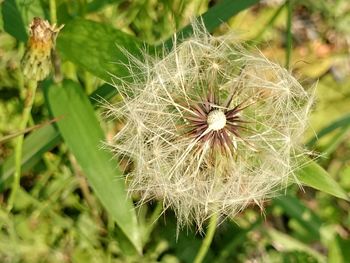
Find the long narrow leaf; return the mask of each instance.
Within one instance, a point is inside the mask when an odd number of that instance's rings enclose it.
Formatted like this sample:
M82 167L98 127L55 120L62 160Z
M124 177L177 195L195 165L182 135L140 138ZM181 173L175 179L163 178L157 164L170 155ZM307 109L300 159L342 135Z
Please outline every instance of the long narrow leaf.
M120 172L117 168L117 163L112 161L112 155L105 150L101 150L101 144L104 139L104 135L96 117L92 106L88 98L78 84L71 81L64 81L62 85L55 85L49 86L47 93L48 102L51 110L54 116L64 116L61 120L56 123L62 136L69 148L76 158L95 193L108 212L112 215L119 227L135 247L137 251L141 253L141 244L136 217L132 202L127 196L124 186L125 182Z
M274 199L273 203L281 207L285 213L295 220L297 220L300 225L304 227L309 237L316 241L320 239L320 229L322 224L322 220L310 209L303 204L299 199L294 196L288 195L284 196L280 196Z
M315 161L310 161L309 163L298 170L296 174L298 178L303 184L324 192L345 200L349 201L349 197L346 193L332 177L319 165Z
M309 140L307 144L308 147L312 147L317 141L326 135L339 128L345 128L349 126L350 126L350 115L349 113L336 120L319 131L316 136Z
M322 262L326 263L326 257L319 252L306 245L300 241L292 237L279 231L273 229L273 228L269 228L266 230L272 241L274 245L279 251L283 252L298 251L306 253L315 258L318 262L322 263Z
M213 7L207 12L198 18L202 20L207 30L210 32L221 24L229 19L233 16L259 2L259 0L241 0L237 1L227 0L223 0ZM193 33L193 29L191 25L188 25L179 32L178 34L181 38L185 38L189 36ZM166 47L171 47L172 43L172 38L166 41Z

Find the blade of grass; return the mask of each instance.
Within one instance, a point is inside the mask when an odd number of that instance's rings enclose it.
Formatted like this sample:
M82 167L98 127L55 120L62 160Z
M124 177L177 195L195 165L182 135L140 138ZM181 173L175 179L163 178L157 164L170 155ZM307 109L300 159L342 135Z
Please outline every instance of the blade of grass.
M348 113L330 124L319 131L316 136L310 139L307 143L307 147L312 148L318 140L335 130L342 127L346 128L346 127L350 126L350 113Z
M286 62L285 66L288 70L290 67L291 56L292 50L292 25L293 7L293 0L287 0L286 4L287 8L287 12L286 31Z
M328 262L331 263L343 263L350 262L350 252L349 248L350 246L350 240L348 239L345 240L338 235L337 234L329 245L328 248L329 253L328 254Z
M315 161L310 161L310 162L295 172L297 177L303 184L324 192L345 200L350 201L350 200L347 194L331 176L319 165Z
M209 9L209 10L197 19L202 20L207 30L210 32L229 19L240 12L246 9L259 2L259 0L243 0L237 1L227 0L223 0L216 5ZM193 33L193 29L191 25L188 25L179 31L177 35L178 35L180 39L184 39L188 37ZM172 48L172 39L168 39L165 43L166 48Z
M259 0L242 0L238 1L226 0L222 0L218 4L214 6L201 16L200 17L203 21L206 28L209 32L213 31L217 27L235 15L244 10L259 2ZM189 36L188 34L192 33L192 29L190 25L180 31L181 35L185 36Z
M286 196L280 196L274 199L273 202L276 205L280 206L286 214L292 218L296 219L299 223L307 232L310 237L314 240L320 240L320 229L322 224L322 220L312 211L301 202L300 200L293 196L288 195Z
M249 41L253 43L259 42L264 34L274 23L285 7L285 4L283 4L275 11L269 20L266 24L256 35L253 40Z
M217 214L213 214L210 219L206 235L196 256L194 260L194 263L202 263L208 251L213 239L217 225L218 221L218 216Z
M300 251L306 253L315 258L319 262L325 263L327 261L325 256L296 239L289 235L283 233L272 228L267 228L266 231L272 240L272 242L277 250L281 252L282 251L290 252L291 251Z
M132 202L127 196L124 186L125 182L121 173L117 168L117 163L112 161L112 154L106 151L101 149L101 144L104 139L104 135L96 117L93 108L80 86L72 81L65 80L61 85L51 85L45 90L50 108L54 116L65 116L62 120L56 123L65 142L77 160L95 193L107 211L112 215L118 226L134 246L139 253L141 253L141 239L135 213Z
M348 138L349 130L350 132L350 125L348 125L340 130L335 136L333 136L329 143L322 147L322 153L325 153L321 156L325 159L330 156L333 152L337 150L338 146L346 139Z

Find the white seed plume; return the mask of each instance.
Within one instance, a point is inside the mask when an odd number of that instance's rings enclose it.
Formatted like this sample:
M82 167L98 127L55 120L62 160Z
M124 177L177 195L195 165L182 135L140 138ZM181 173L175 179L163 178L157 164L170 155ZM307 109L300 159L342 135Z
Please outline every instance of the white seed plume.
M142 203L153 199L162 200L165 209L170 207L175 211L180 226L194 221L199 226L215 212L223 216L233 216L252 203L260 206L265 199L274 196L276 192L286 187L290 182L297 181L293 173L297 166L297 159L305 153L300 145L301 136L306 126L308 114L312 103L311 97L288 71L266 59L262 54L250 53L235 42L232 36L216 37L212 36L196 23L193 37L180 43L176 42L170 51L164 50L161 58L152 58L145 55L142 61L135 58L128 54L131 64L130 71L134 79L133 84L119 79L116 87L123 99L119 105L108 105L109 114L126 122L121 131L116 134L110 145L119 160L127 159L133 163L129 178L129 191L140 195Z

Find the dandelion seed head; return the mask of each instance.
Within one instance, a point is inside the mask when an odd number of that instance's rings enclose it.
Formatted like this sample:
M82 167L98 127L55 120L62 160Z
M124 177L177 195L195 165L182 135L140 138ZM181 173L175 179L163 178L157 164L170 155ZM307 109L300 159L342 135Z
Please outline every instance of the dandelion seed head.
M303 132L306 128L309 111L312 103L312 97L287 70L268 60L260 52L251 52L240 46L232 35L217 37L211 36L200 23L194 23L194 35L180 43L175 41L174 46L171 50L164 49L161 56L153 58L146 55L140 60L127 54L137 70L130 66L130 74L135 77L133 82L127 82L122 79L115 85L123 99L116 105L107 105L110 114L125 121L124 128L114 136L110 146L119 160L127 158L133 165L133 170L128 174L129 182L128 189L130 193L139 193L141 203L155 199L163 201L164 209L172 208L175 212L180 226L194 222L200 227L212 214L217 213L225 217L232 217L250 205L262 206L263 201L274 196L289 184L298 181L293 173L299 166L298 159L307 153L300 144Z

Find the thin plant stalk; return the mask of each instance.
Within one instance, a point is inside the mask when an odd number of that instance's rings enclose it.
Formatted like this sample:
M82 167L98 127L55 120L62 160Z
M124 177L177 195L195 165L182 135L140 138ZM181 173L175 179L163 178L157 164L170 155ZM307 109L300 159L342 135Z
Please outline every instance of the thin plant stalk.
M15 133L10 134L6 136L4 136L0 139L0 143L2 143L6 141L10 140L22 134L24 135L32 131L34 131L41 128L51 124L54 123L60 119L61 118L54 118L54 119L44 122L40 124L34 125L23 130L15 132ZM33 120L29 120L29 122L33 123Z
M286 43L286 63L285 65L288 70L290 67L291 56L292 50L292 24L293 6L293 0L288 0L286 4L287 8L287 21L286 26L287 24Z
M148 220L147 225L143 234L143 242L145 245L148 241L152 232L156 225L159 218L162 214L163 210L162 211L163 206L162 202L157 202L157 204L149 219Z
M52 51L52 63L53 61L54 74L53 79L55 83L61 82L63 78L61 70L61 62L59 57L54 49ZM49 4L50 8L50 16L51 24L55 25L57 22L57 9L56 0L50 0Z
M194 260L194 263L202 263L208 251L213 239L217 225L218 220L218 216L217 214L213 214L210 219L209 224L206 235L196 256Z
M260 41L264 34L267 30L268 29L272 26L281 13L285 6L285 4L283 5L281 5L274 13L266 24L259 32L255 37L253 41L256 42Z
M56 0L50 0L49 4L50 8L50 19L52 24L58 23L57 22L57 15Z
M20 134L18 138L16 143L15 150L15 168L14 179L12 184L12 188L7 207L8 211L12 210L17 192L20 184L21 168L22 151L24 138L24 134ZM25 130L27 126L30 116L34 100L37 87L37 81L33 80L29 80L27 84L27 93L26 97L24 101L24 108L22 118L20 125L20 130Z

